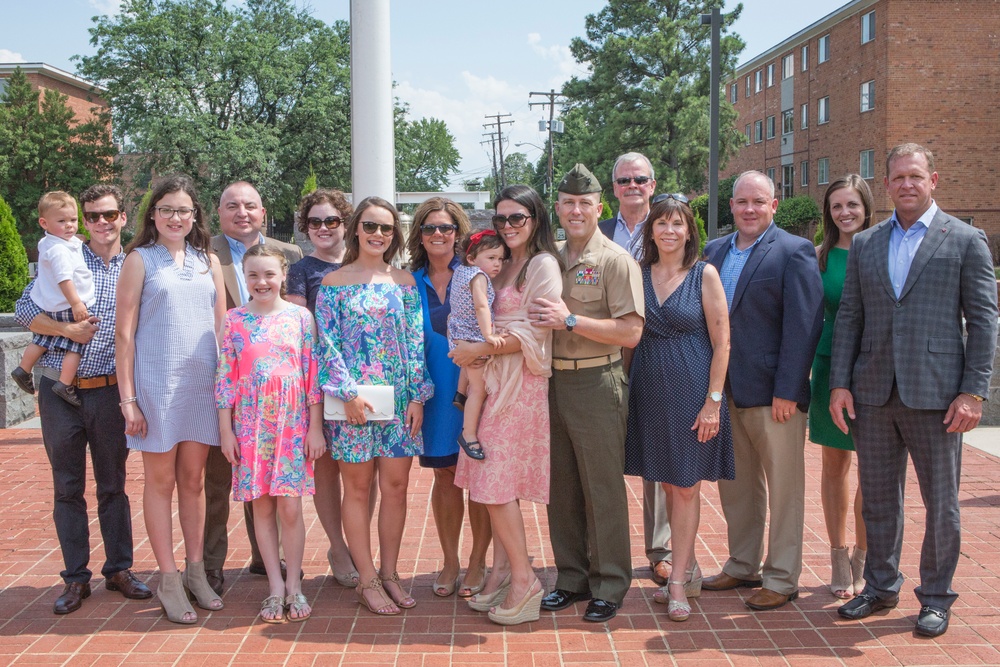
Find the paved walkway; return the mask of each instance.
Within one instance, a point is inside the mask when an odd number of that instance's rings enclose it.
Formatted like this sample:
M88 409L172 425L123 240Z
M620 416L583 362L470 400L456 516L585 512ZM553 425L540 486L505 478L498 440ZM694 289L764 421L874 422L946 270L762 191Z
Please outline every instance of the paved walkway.
M527 667L573 664L740 666L747 665L1000 665L1000 585L998 581L1000 524L1000 459L966 446L962 485L963 547L955 584L959 597L948 634L933 641L911 634L919 605L913 596L923 512L912 473L908 488L906 544L901 565L906 576L900 606L860 622L845 622L835 614L837 604L824 585L830 568L818 488L819 456L816 446L807 446L806 547L800 599L777 611L750 613L742 603L747 591L704 592L687 623L670 623L663 607L652 602L653 585L643 558L639 483L630 479L633 560L637 578L618 617L605 626L581 622L582 608L543 616L539 622L505 630L454 598L436 599L430 589L440 562L428 497L432 476L415 466L410 487L410 507L399 571L419 604L395 618L378 618L358 608L352 591L339 587L328 574L322 531L308 502L304 589L316 610L305 624L266 625L255 619L259 601L267 595L266 580L241 570L250 559L240 512L232 512L230 568L226 572L225 610L210 613L199 610L199 624L179 627L166 621L155 601L129 601L104 589L99 575L94 578L94 591L81 610L65 617L51 614L52 603L61 591L61 558L51 518L52 485L37 428L0 430L0 496L4 510L0 519L0 610L0 664L143 665L391 665L428 667L481 664ZM714 484L705 486L698 556L705 573L715 573L726 556L724 524ZM137 574L155 587L155 566L144 530L141 505L142 471L138 455L129 461L129 491L133 503ZM528 542L538 577L550 588L555 578L544 507L525 504ZM88 493L95 571L103 560L92 488ZM998 445L1000 430L977 432L979 446Z

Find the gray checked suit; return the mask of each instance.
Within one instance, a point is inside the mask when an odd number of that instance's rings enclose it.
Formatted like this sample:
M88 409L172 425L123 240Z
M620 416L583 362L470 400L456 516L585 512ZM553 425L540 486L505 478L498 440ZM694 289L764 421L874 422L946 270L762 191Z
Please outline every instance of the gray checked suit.
M897 596L902 583L899 565L903 534L903 503L908 455L912 458L926 512L926 529L920 559L920 584L915 592L921 604L948 610L958 596L951 587L960 549L959 487L962 439L960 433L947 433L943 420L948 407L961 392L987 396L997 337L997 293L992 261L984 232L938 210L917 250L898 299L889 278L888 259L891 228L890 219L854 236L849 256L845 283L834 331L830 388L848 388L854 396L856 418L853 422L869 547L865 572L866 592L883 599ZM968 339L963 341L963 315Z

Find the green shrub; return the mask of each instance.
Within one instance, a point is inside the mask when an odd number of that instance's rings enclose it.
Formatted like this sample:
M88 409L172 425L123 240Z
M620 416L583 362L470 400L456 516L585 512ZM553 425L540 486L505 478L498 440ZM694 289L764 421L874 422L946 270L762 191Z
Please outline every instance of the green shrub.
M310 169L309 174L305 180L300 196L304 197L318 189L317 177L315 172L311 163L310 164Z
M694 212L694 217L698 228L699 238L699 249L698 253L699 257L702 256L704 249L708 239L705 220L700 216L698 212Z
M814 236L813 240L814 246L820 246L824 237L824 228L823 224L819 224L816 232Z
M818 206L812 198L806 195L802 195L782 200L779 204L773 220L780 228L788 230L800 230L809 224L820 219L822 214Z
M690 206L696 217L704 221L708 221L708 215L709 195L706 193L694 198L690 202Z
M16 301L20 298L28 281L28 266L27 255L18 233L16 223L11 209L4 199L0 196L0 312L12 312Z

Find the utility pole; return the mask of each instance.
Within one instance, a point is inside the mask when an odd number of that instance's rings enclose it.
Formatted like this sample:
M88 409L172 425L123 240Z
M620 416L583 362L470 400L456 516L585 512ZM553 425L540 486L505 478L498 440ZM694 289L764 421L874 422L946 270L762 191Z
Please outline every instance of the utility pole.
M498 113L493 115L486 115L485 118L490 119L494 119L495 122L491 122L483 125L484 128L490 128L495 124L496 128L497 142L499 157L500 179L498 183L497 193L506 186L503 151L503 141L502 126L513 124L514 120L502 121L501 118L511 117L511 113L502 114Z
M489 133L484 133L483 136L488 137L488 141L482 141L480 145L490 144L492 154L493 168L492 173L494 181L494 195L498 195L500 191L499 185L497 164L496 139L496 133L491 132Z
M535 106L549 107L550 115L547 127L549 135L548 138L548 163L546 189L546 196L551 196L553 181L554 157L554 150L553 131L562 132L561 123L557 130L554 124L554 106L557 98L565 97L561 94L556 94L553 88L548 93L540 92L530 92L529 97L539 96L548 98L548 102L529 103L529 109Z
M709 165L709 202L707 228L707 235L709 241L718 237L718 191L720 112L721 65L720 60L720 32L722 20L719 7L715 7L710 14L701 14L701 25L711 25L710 100L710 142Z

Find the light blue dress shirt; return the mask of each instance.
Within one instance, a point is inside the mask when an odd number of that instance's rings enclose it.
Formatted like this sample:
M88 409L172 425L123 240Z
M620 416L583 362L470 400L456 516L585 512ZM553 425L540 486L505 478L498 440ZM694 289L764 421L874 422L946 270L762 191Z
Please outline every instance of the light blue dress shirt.
M240 306L246 304L249 300L249 294L242 266L244 256L247 251L247 247L241 242L224 234L230 249L240 294L241 302ZM258 243L264 243L264 237L260 233Z
M938 211L936 203L932 200L930 208L908 229L904 231L899 223L895 209L891 218L891 230L888 255L888 271L893 288L897 298L901 295L912 262L926 234L929 225Z
M616 217L616 221L613 241L618 245L625 249L639 262L642 257L642 231L646 220L644 219L637 224L632 232L630 233L626 224L620 213Z
M742 271L752 252L766 233L774 225L773 221L755 240L750 246L743 250L739 250L736 246L736 241L738 237L738 233L732 236L729 250L723 262L720 275L726 296L729 309L731 310L736 288Z

